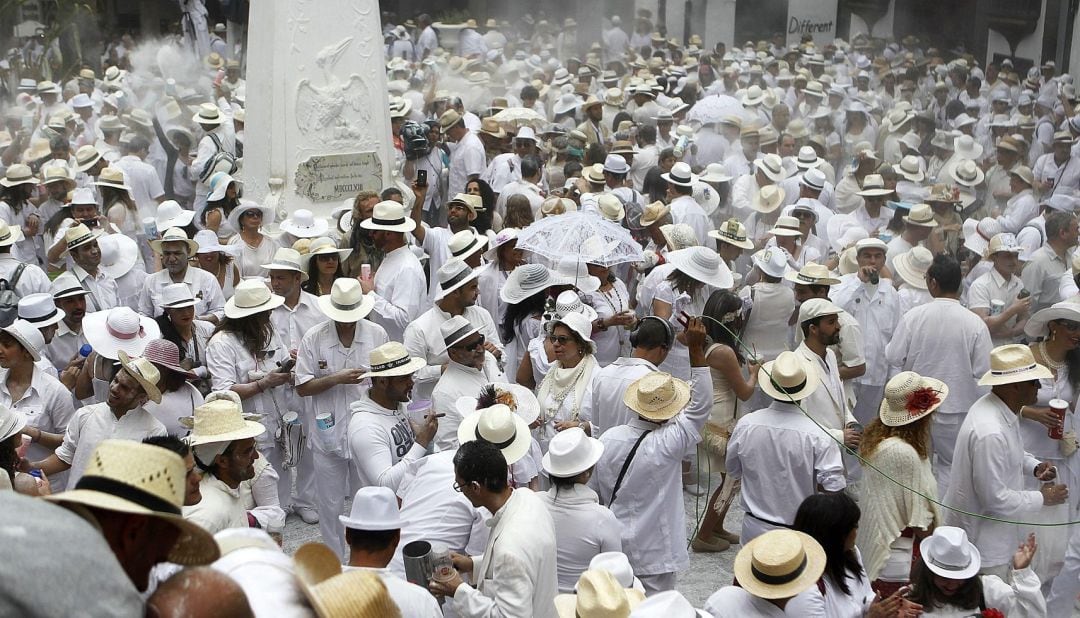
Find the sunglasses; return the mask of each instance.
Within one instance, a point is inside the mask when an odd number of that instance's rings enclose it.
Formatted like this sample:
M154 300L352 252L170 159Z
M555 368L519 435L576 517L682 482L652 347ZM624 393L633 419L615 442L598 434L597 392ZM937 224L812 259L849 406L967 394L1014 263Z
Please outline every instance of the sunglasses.
M575 341L572 337L561 335L549 335L547 338L550 343L557 344L564 346L569 343L573 343Z
M1056 322L1057 324L1070 332L1076 332L1080 331L1080 323L1070 320L1057 320Z
M262 211L258 210L248 210L250 211L244 212L242 216L247 217L251 217L260 218L264 217Z
M486 339L484 336L481 336L479 340L471 344L456 344L451 347L469 352L474 352L478 349L483 347L485 343Z

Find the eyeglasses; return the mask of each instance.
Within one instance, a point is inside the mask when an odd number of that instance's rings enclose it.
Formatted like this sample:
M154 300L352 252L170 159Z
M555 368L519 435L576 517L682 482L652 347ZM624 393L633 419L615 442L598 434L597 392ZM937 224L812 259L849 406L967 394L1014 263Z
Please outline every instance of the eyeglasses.
M463 343L457 344L451 347L469 352L475 352L478 348L482 348L486 342L486 338L482 335L477 341L467 345Z
M558 344L563 346L575 341L572 337L560 335L548 335L548 341L554 344Z
M463 485L455 481L453 484L453 489L457 492L462 493L464 489L475 483L473 482L468 482Z

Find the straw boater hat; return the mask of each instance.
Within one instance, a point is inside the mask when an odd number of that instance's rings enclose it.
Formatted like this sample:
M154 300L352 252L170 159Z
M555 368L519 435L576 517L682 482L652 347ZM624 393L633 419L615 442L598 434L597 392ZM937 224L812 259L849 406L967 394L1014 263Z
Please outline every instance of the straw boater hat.
M793 597L814 586L823 573L826 563L826 555L820 544L810 535L792 530L771 530L746 543L736 556L733 567L735 577L741 587L755 597L772 600Z
M279 270L284 270L297 272L301 274L301 282L307 281L309 277L305 269L299 252L291 248L285 247L280 247L275 252L271 263L259 265L268 271Z
M460 259L452 258L445 263L438 270L436 274L438 285L435 300L440 300L450 293L478 278L481 269L473 269Z
M893 269L901 278L906 283L914 288L927 290L926 274L934 259L933 254L923 246L916 246L895 258L893 264Z
M1030 337L1046 337L1049 333L1049 323L1058 320L1065 320L1080 323L1080 303L1073 300L1064 300L1038 311L1030 317L1025 327L1025 333Z
M623 403L632 410L645 419L657 422L665 421L680 413L690 400L690 384L665 372L655 371L647 374L630 384L623 396Z
M292 213L292 216L282 221L279 226L282 231L290 234L298 238L317 238L325 235L329 226L325 218L315 217L311 211L306 209L298 209Z
M510 304L516 304L527 298L543 291L552 286L566 286L573 285L573 280L553 272L542 264L525 264L513 270L507 278L499 293L500 299L504 302Z
M402 343L391 341L371 350L369 357L370 368L364 377L391 377L409 375L428 365L423 358L412 358Z
M607 571L590 569L583 572L580 576L575 587L576 594L558 594L554 600L556 612L559 618L619 618L628 617L631 611L645 600L645 595L638 590L625 588Z
M244 279L235 286L233 296L226 302L224 311L227 318L234 319L239 319L263 312L270 311L284 303L284 297L272 293L269 287L260 279Z
M1051 371L1042 365L1036 363L1029 346L1020 344L1010 344L997 347L991 351L990 360L990 370L983 375L977 383L981 386L994 386L1049 378L1053 378Z
M340 559L334 551L320 543L309 543L299 548L293 558L295 574L301 589L319 618L402 618L401 611L394 602L384 582L378 574L365 570L351 570L343 572Z
M332 321L346 323L352 323L365 318L369 315L375 304L375 300L371 294L364 294L359 281L354 278L338 278L334 282L330 293L320 296L317 301L320 310Z
M744 225L736 219L732 218L723 223L715 230L708 231L708 235L713 238L740 248L748 250L753 249L754 245L753 241L748 238L748 234Z
M840 280L831 276L831 273L826 266L813 262L808 262L798 271L790 271L785 274L784 279L796 284L807 285L821 285L830 286L839 284Z
M884 425L891 427L903 426L914 422L936 410L948 395L949 389L945 383L936 379L922 376L912 371L904 371L891 378L885 387L884 398L879 407L879 418Z
M674 265L676 269L696 280L718 289L728 289L735 283L729 268L714 250L706 247L696 246L669 252L666 256L667 262Z
M924 538L920 543L920 551L926 566L932 573L949 579L964 580L971 578L978 574L981 567L981 554L975 545L968 540L966 531L961 528L949 526L937 526L931 536Z
M820 383L816 367L795 353L789 352L783 352L774 360L766 363L759 369L758 378L760 388L768 395L776 400L784 402L789 401L795 402L804 399L814 392Z
M215 443L225 443L257 437L265 433L265 426L253 420L244 414L241 406L227 399L217 399L194 408L192 416L178 418L182 426L192 430L189 436L185 439L191 447Z
M457 432L459 443L463 444L481 439L491 443L500 449L508 465L515 463L528 453L531 443L531 434L527 423L504 404L496 404L488 408L481 409L462 419Z
M375 203L372 217L359 223L363 229L396 232L410 232L414 230L416 225L412 219L406 216L403 205L395 201L389 200Z
M170 450L132 440L106 439L98 445L75 489L45 497L44 499L66 505L75 505L134 515L153 517L176 527L180 535L167 556L170 562L186 566L208 565L219 557L219 550L212 536L199 525L184 519L181 514L187 475L187 470L181 457Z
M183 243L187 248L189 257L196 255L199 248L198 243L188 238L184 230L178 227L173 227L166 230L160 239L150 241L150 245L154 252L160 255L163 251L162 247L164 243Z
M87 313L83 322L83 335L96 353L112 360L119 360L119 352L123 351L130 356L140 356L149 341L160 337L160 329L155 319L139 315L126 306L119 306L111 309Z

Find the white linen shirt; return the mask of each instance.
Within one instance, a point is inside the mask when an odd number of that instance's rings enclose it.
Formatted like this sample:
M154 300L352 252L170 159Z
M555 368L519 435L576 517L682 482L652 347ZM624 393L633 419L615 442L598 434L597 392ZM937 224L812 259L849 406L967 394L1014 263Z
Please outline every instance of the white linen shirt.
M365 391L362 398L353 403L357 404L348 421L348 440L352 465L362 487L373 486L384 486L396 490L408 471L408 465L424 456L426 448L417 443L403 405L396 410L388 410L371 400Z
M1022 489L1039 462L1024 450L1018 416L992 391L975 402L961 426L957 436L949 486L944 495L943 502L958 509L978 514L1022 521L1032 517L1042 509L1043 499L1040 491ZM980 552L984 568L1011 564L1012 557L1026 530L1021 526L982 519L949 509L944 512L944 524L963 528Z
M196 301L195 308L195 316L215 315L220 321L224 316L225 298L219 283L212 273L188 265L181 282L187 285ZM161 297L164 288L174 282L166 269L145 276L143 287L139 295L138 312L148 317L155 318L162 314Z
M25 418L27 425L49 433L64 434L75 412L71 393L58 379L44 372L41 367L35 364L29 386L18 401L13 400L6 383L9 373L9 369L0 369L0 405L19 412ZM53 451L34 441L29 447L25 457L29 461L36 461L46 458Z
M709 597L704 606L704 611L714 618L783 618L796 615L800 618L814 618L826 616L824 604L819 595L811 597L808 590L788 601L789 606L798 601L798 614L789 614L768 600L754 596L741 587L732 585L720 588ZM814 586L810 588L816 593L818 589Z
M486 154L482 141L473 131L469 130L462 137L453 149L450 158L448 195L453 196L459 193L464 193L469 177L474 175L478 177L485 171L487 165Z
M1002 214L996 218L1002 228L1002 232L1016 233L1022 228L1024 224L1036 217L1038 213L1038 204L1030 188L1025 190L1009 199Z
M1054 194L1061 194L1069 196L1075 195L1080 186L1080 162L1074 161L1075 157L1070 155L1066 160L1064 165L1058 165L1054 159L1054 152L1049 152L1039 157L1031 170L1038 187L1048 180L1052 182L1052 188L1049 193L1043 195L1043 200Z
M297 350L302 339L310 329L326 321L326 317L319 307L317 297L305 291L301 291L296 305L290 309L285 303L272 310L271 319L274 329L288 350L292 351Z
M68 424L62 444L54 452L60 460L71 465L68 487L73 488L81 477L96 447L105 439L127 439L141 442L146 437L166 435L165 427L141 407L130 410L117 420L106 402L89 405L78 409Z
M74 263L70 272L80 281L81 286L89 292L86 296L86 313L110 309L119 306L118 288L115 280L100 269L95 277Z
M1012 276L1008 281L994 268L975 279L968 290L968 309L991 309L993 300L1002 301L1007 309L1016 299L1023 286L1023 282L1019 276ZM992 342L995 347L1014 342L1014 339L993 337ZM1012 328L1016 322L1015 315L1006 322L1008 328Z
M402 246L386 254L374 276L374 289L372 293L375 299L374 309L368 318L384 327L391 341L402 341L405 328L421 314L421 310L427 300L427 282L422 265L408 246Z
M418 388L414 399L427 399L431 393L442 372L441 366L450 360L440 331L441 325L453 316L435 304L407 326L404 330L403 342L410 356L425 359L428 365L413 374ZM490 342L502 349L496 327L490 313L478 304L465 308L463 315L484 337L486 342ZM487 353L486 358L490 361L495 360Z
M638 416L623 403L623 396L630 384L647 374L659 370L655 365L645 359L630 357L620 357L609 365L594 371L591 381L584 394L580 412L581 417L589 418L592 426L592 435L598 437L605 431L628 423Z
M133 155L125 155L111 165L120 169L124 172L124 178L130 189L130 193L137 207L140 221L146 218L155 216L159 199L165 195L162 183L154 167Z
M456 401L461 397L478 397L483 387L491 383L505 381L505 377L489 362L479 370L450 360L446 370L438 380L430 395L435 413L446 415L440 418L434 444L438 450L456 449L459 445L457 431L463 417L457 408ZM496 370L491 372L488 368Z
M686 567L689 562L686 546L685 512L681 494L681 460L692 452L701 438L701 430L711 411L713 399L711 374L708 367L692 367L691 372L691 400L683 411L664 423L654 423L638 417L626 424L610 429L600 437L606 449L595 467L590 486L596 490L602 504L607 504L624 526L622 537L624 552L638 575L673 573ZM644 431L652 431L640 444L613 503L611 497L616 480L630 451Z
M205 473L200 483L200 491L202 498L197 504L182 507L183 518L197 524L212 534L231 528L249 528L247 516L239 486L235 490L210 473Z
M558 580L560 593L573 594L580 575L588 568L593 557L602 552L622 552L621 537L623 526L610 509L599 504L599 498L593 490L582 484L576 484L568 489L551 488L545 493L538 494L541 501L546 505L555 525L556 535Z
M253 382L251 372L269 372L277 369L277 363L285 361L290 355L274 332L266 349L258 352L264 357L258 360L255 353L246 349L235 333L219 332L212 336L206 347L206 365L212 380L212 389L216 391L230 390L234 385ZM286 410L284 386L267 389L242 401L244 413L263 415L260 421L267 430L255 439L259 449L264 452L271 448L283 414Z
M885 360L885 346L891 339L900 319L899 297L891 281L884 279L876 287L863 283L855 273L841 277L841 283L833 287L830 292L831 300L854 317L862 328L864 357L866 361L866 372L860 377L855 379L856 383L870 385L884 385L888 380L888 364Z
M15 292L21 297L34 293L49 293L50 280L44 271L34 263L27 263L14 287ZM10 283L16 270L20 264L24 264L9 253L0 253L0 278Z
M713 229L711 221L704 210L692 196L686 195L680 195L671 201L670 208L673 224L686 224L693 228L700 246L711 246L712 242L707 233Z
M1024 267L1020 276L1025 288L1030 291L1032 300L1030 312L1033 314L1041 309L1049 307L1060 300L1060 277L1069 270L1066 261L1056 254L1053 248L1048 245L1044 245L1033 253L1030 259Z

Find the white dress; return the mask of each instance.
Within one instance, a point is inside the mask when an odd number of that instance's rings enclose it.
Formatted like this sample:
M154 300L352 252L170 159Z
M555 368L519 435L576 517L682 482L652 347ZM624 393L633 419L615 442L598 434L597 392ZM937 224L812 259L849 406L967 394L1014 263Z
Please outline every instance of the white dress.
M273 256L279 246L276 240L264 234L262 236L262 240L258 247L253 247L244 241L238 233L229 240L229 245L241 247L240 255L235 259L235 263L239 269L242 278L253 277L267 277L267 271L260 266L263 264L268 264L272 262Z
M629 348L628 336L626 329L620 326L611 326L607 330L594 332L592 336L597 348L595 355L600 366L606 366L625 353ZM588 295L589 304L594 308L601 319L609 318L616 314L630 310L629 299L629 293L623 281L616 279L612 284L612 288L606 292L600 290Z

